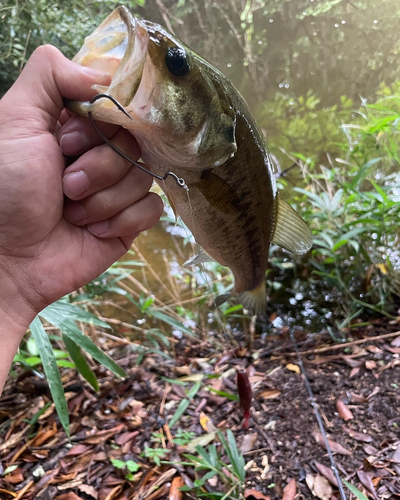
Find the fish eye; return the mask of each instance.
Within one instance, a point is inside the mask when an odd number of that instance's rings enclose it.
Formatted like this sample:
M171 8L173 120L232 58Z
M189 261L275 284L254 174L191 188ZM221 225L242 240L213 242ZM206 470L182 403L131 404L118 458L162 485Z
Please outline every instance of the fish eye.
M181 48L177 47L170 47L167 52L165 60L167 68L172 75L175 76L180 77L185 75L189 72L190 68L188 56L185 50Z

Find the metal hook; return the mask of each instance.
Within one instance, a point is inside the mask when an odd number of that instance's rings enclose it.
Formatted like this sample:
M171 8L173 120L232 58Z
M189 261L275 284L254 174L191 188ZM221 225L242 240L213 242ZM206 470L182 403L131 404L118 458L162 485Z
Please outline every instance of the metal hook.
M152 172L146 168L141 164L135 161L130 158L112 143L103 133L97 126L95 122L91 111L88 112L89 120L96 131L104 141L106 143L117 153L122 157L137 167L141 170L147 173L157 179L161 181L165 181L168 177L168 176L172 176L180 187L187 189L186 183L183 178L178 177L175 173L169 171L163 176L158 175ZM96 101L101 98L106 98L113 102L120 111L131 120L133 120L128 113L118 101L113 97L108 94L100 93L95 96L91 99L90 104L92 104Z

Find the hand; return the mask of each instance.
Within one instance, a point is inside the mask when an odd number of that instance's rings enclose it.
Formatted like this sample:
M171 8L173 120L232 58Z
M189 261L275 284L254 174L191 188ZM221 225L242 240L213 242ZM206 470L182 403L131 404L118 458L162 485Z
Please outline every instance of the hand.
M127 251L135 237L158 221L162 211L162 202L158 196L148 192L153 179L125 161L102 142L87 120L76 117L70 119L62 104L62 97L78 100L88 100L96 93L90 88L94 84L108 85L111 78L109 74L82 67L68 60L54 47L44 46L35 51L17 81L0 102L0 313L22 335L36 314L45 306L94 279ZM127 155L137 160L140 154L137 144L131 135L125 130L103 124L102 129ZM65 169L65 155L81 155L75 162ZM64 193L69 199L64 204Z

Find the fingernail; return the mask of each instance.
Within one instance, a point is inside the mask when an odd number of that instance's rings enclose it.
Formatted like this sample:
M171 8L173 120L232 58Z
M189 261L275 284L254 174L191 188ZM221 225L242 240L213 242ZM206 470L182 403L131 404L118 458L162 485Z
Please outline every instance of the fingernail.
M88 67L86 67L82 66L81 71L96 80L96 83L99 84L106 85L110 83L112 78L110 73L100 70Z
M89 140L86 135L81 132L77 131L73 131L65 134L61 136L60 142L60 146L63 153L67 156L73 156L78 154L82 152L90 146Z
M89 179L84 171L77 171L65 175L63 178L63 183L64 193L68 198L74 199L78 197L84 193L89 190L90 184Z
M86 227L90 232L96 236L103 236L107 234L109 232L110 224L108 220L103 221L90 224Z
M64 215L66 219L70 222L75 224L80 222L84 220L87 216L87 213L83 205L75 202L67 205L64 210Z

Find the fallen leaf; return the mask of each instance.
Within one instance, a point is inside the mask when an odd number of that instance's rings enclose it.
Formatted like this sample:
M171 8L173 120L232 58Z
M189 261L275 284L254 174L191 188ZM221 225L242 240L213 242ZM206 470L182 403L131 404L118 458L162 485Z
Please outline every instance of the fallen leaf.
M376 362L372 360L369 360L365 362L365 367L369 370L373 370L377 368L377 366Z
M96 500L98 500L98 493L96 489L92 486L85 484L83 484L78 486L78 490L83 493L95 499Z
M182 477L178 476L173 479L169 492L168 500L181 500L183 496L183 493L179 488L183 487L185 483Z
M24 477L22 473L19 473L15 474L9 474L4 477L4 481L8 483L9 484L18 484L24 481Z
M343 455L351 455L351 452L338 443L329 439L327 439L333 453L334 452ZM314 438L317 443L318 444L324 448L325 448L325 442L323 436L319 433L316 432L312 434Z
M336 401L336 407L340 417L344 420L346 421L354 418L353 414L352 413L345 403L340 399Z
M364 442L368 443L373 441L373 437L369 434L365 433L361 433L356 431L354 431L349 428L343 425L343 429L349 436L358 441Z
M400 442L399 442L396 449L393 454L391 458L391 461L396 463L400 464Z
M324 465L318 462L315 462L315 465L318 470L330 483L336 487L338 487L338 484L335 476L331 468Z
M357 470L357 474L359 478L360 481L363 485L374 497L376 499L378 498L377 495L376 491L371 478L367 473L362 470Z
M260 492L254 489L246 489L244 495L245 499L251 500L255 499L256 500L271 500L270 496L267 496Z
M85 445L81 444L78 444L69 450L66 456L79 456L92 449L92 447L90 446Z
M364 452L368 455L376 455L378 452L378 448L377 450L374 446L367 444L368 445L364 445L363 448Z
M208 432L208 433L217 431L216 430L216 428L211 419L203 412L200 413L200 419L199 417L200 424L204 431Z
M290 363L286 365L286 368L291 371L296 372L294 373L300 374L301 371L299 367L300 366Z
M391 346L396 347L400 347L400 336L396 337L391 343Z
M360 367L356 367L352 368L352 369L350 373L349 378L350 379L351 379L358 375L358 374L360 371Z
M281 391L276 389L269 389L261 392L258 396L264 399L274 399L280 397L281 393Z
M374 354L381 354L382 352L382 350L378 347L374 345L371 345L366 347L366 349L370 352Z
M293 500L295 497L297 492L296 483L295 479L293 477L288 483L283 490L283 495L282 500Z
M77 495L73 492L68 492L70 493L63 494L56 497L55 496L55 500L83 500L82 497L81 497Z
M352 357L351 356L341 355L340 358L341 359L350 367L353 368L357 368L363 365L363 361L355 359Z
M307 474L306 479L306 483L313 495L322 500L330 500L332 495L332 487L329 482L325 477L318 473L315 477L311 474Z
M248 433L244 435L242 442L240 446L240 450L242 453L246 453L253 450L254 449L254 445L257 439L258 434L256 433Z

